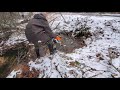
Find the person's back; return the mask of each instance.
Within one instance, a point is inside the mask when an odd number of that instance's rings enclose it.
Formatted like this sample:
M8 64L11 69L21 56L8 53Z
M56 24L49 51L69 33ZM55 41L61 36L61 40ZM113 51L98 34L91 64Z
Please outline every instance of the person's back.
M57 36L53 34L51 29L50 28L48 23L44 15L40 14L35 14L33 19L30 20L26 27L26 32L25 30L26 36L27 36L29 41L33 43L34 43L40 40L43 42L45 42L45 43L52 38L55 38ZM43 33L47 34L47 36L42 34L45 34ZM42 35L44 36L39 36Z
M41 47L39 47L39 45L38 41L41 41L43 45L44 44L47 44L52 55L53 50L53 46L52 39L56 37L57 35L54 34L50 28L47 19L46 21L46 17L42 14L35 14L33 18L29 21L26 27L25 34L29 42L34 44L35 46L37 57L43 56L42 55L43 48ZM40 48L41 50L39 54L39 52Z

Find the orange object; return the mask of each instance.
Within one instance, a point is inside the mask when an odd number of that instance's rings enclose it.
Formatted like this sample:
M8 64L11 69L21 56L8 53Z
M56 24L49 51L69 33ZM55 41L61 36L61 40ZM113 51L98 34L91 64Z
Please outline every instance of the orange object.
M57 36L55 39L59 41L62 39L60 36Z

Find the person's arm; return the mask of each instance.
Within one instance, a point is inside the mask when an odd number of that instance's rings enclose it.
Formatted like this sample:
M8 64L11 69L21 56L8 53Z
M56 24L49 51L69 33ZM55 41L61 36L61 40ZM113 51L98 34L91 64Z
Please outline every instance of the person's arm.
M44 27L45 32L49 34L48 35L52 38L55 38L57 35L53 33L50 27L49 28L49 24L48 26Z

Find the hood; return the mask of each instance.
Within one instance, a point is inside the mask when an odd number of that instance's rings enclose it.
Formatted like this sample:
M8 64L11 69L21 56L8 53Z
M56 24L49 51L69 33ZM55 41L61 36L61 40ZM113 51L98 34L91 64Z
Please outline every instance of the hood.
M35 14L34 17L34 19L46 19L46 17L42 14Z

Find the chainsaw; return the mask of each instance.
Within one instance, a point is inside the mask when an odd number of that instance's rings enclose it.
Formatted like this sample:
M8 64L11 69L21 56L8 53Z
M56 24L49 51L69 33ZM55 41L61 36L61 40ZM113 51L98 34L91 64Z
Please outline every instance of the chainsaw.
M59 50L65 47L67 45L63 45L62 38L61 36L57 36L54 40L53 38L54 46L55 51L56 50Z

